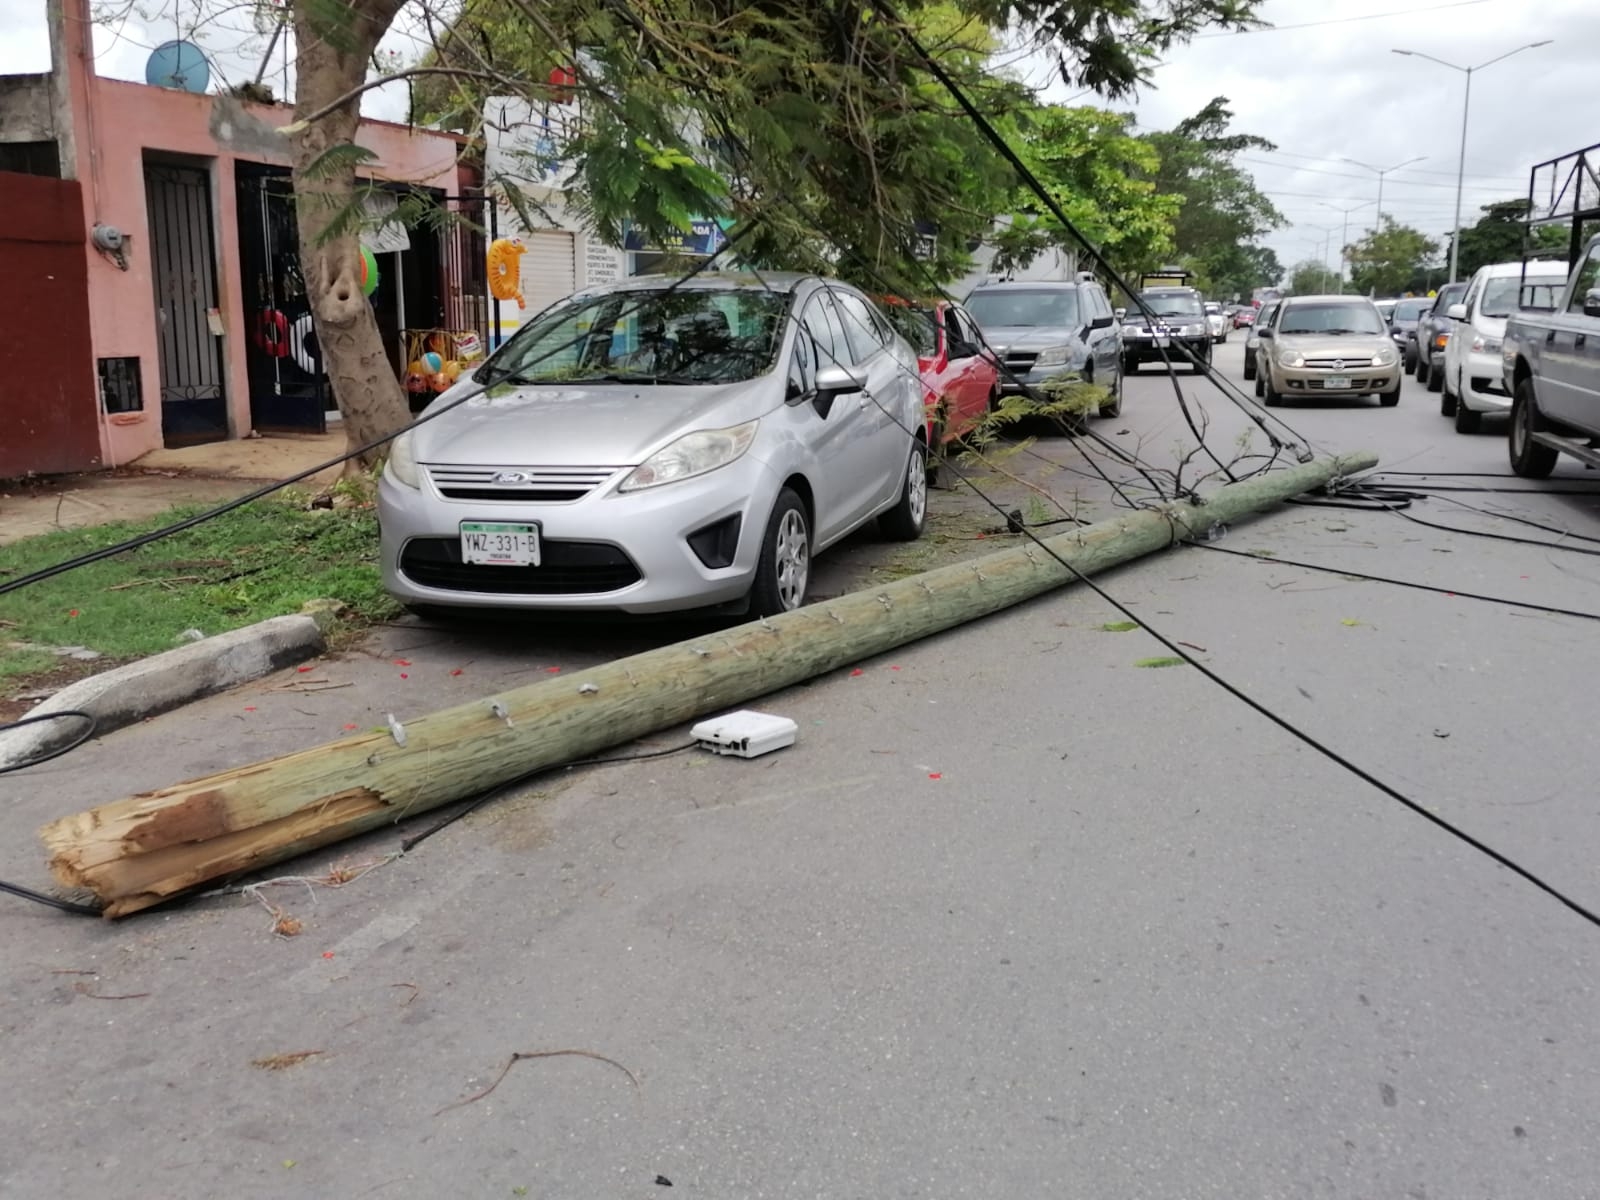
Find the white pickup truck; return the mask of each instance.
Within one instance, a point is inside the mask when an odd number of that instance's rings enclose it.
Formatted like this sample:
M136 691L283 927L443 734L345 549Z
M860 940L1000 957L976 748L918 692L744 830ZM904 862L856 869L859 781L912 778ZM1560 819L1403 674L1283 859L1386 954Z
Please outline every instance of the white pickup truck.
M1541 479L1550 476L1561 453L1600 469L1600 236L1588 242L1553 311L1522 309L1510 315L1503 340L1504 380L1512 398L1509 455L1514 472L1523 477Z

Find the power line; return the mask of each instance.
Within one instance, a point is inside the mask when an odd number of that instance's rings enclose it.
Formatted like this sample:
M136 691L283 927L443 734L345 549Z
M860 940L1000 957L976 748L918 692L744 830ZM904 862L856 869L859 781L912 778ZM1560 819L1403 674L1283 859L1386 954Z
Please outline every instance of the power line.
M1315 162L1338 162L1337 156L1321 155L1305 155L1279 149L1258 151L1258 153L1305 160ZM1526 176L1517 174L1501 174L1467 173L1464 177L1502 181L1514 181L1520 184L1526 182ZM1455 172L1436 171L1408 166L1407 171L1413 173L1455 178Z
M1462 8L1491 2L1491 0L1454 0L1450 3L1417 8L1393 10L1385 12L1285 25L1270 25L1256 28L1195 35L1194 40L1201 40L1267 33L1281 32L1362 22Z
M1339 178L1367 181L1370 177L1312 167L1283 163L1241 155L1239 161L1281 170L1316 174ZM1455 192L1455 184L1401 179L1387 173L1389 185L1436 188ZM1505 193L1506 188L1483 184L1465 185L1465 189L1490 192Z

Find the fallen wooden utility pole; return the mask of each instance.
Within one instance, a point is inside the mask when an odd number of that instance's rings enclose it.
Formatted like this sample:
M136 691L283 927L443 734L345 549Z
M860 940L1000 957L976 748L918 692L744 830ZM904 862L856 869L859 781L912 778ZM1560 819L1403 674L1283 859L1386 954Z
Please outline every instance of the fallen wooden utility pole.
M250 871L467 797L546 767L554 767L746 701L989 614L1073 581L1074 574L1037 545L1027 544L559 678L550 679L382 729L111 803L54 821L41 830L54 876L65 885L90 889L104 904L107 917L121 917L218 878ZM1050 538L1043 543L1086 576L1149 554L1377 463L1376 455L1358 454L1277 471L1219 489L1200 506L1181 502L1129 513Z

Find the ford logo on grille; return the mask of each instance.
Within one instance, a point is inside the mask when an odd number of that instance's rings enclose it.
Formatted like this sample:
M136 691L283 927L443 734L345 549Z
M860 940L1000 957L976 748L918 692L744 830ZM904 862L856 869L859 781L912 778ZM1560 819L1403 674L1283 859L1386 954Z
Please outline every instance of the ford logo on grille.
M1341 359L1335 359L1332 364L1332 368L1337 371L1342 371L1345 367L1345 362Z
M496 484L509 485L527 484L535 478L530 473L519 471L503 471L497 473L492 477L491 482Z

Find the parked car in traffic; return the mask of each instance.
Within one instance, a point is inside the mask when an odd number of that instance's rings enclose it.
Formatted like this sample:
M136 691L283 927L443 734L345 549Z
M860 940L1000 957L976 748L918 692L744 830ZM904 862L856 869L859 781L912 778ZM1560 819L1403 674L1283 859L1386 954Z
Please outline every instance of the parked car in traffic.
M1256 313L1255 319L1251 322L1244 349L1243 378L1247 381L1257 379L1257 356L1260 344L1260 331L1269 325L1280 301L1275 299L1264 302Z
M1465 295L1467 284L1463 281L1445 285L1439 289L1430 306L1419 319L1416 331L1418 354L1415 378L1433 392L1440 392L1443 380L1443 355L1453 324L1447 315L1449 309Z
M1398 300L1394 299L1379 299L1374 301L1377 308L1386 323L1391 319L1396 305L1398 304Z
M1257 317L1257 310L1252 306L1240 306L1233 311L1232 318L1232 323L1235 330L1252 326L1255 322Z
M1398 405L1403 377L1400 354L1393 344L1386 322L1370 299L1345 295L1293 296L1282 301L1268 326L1259 330L1256 393L1269 407L1278 405L1290 398L1332 395L1355 397L1376 394L1385 408Z
M1417 355L1416 332L1419 319L1432 303L1432 299L1425 297L1406 297L1398 301L1389 319L1389 328L1397 349L1401 353L1403 368L1406 374L1414 373L1418 360Z
M726 605L767 615L804 603L814 555L874 519L889 537L914 540L922 531L926 510L925 419L916 356L863 294L842 284L807 275L706 275L689 281L647 276L577 294L534 317L481 367L436 398L426 411L449 410L396 438L378 492L383 580L388 591L411 607L557 609L650 613Z
M1199 374L1211 360L1213 339L1200 292L1190 287L1164 287L1140 290L1139 297L1145 308L1155 315L1152 321L1137 305L1127 309L1122 326L1124 373L1133 374L1146 362L1170 362L1175 366L1190 364L1193 371Z
M1544 311L1532 307L1538 297L1527 297L1528 306L1507 318L1502 357L1504 383L1512 396L1508 457L1516 474L1540 480L1552 474L1561 453L1600 470L1600 331L1600 239L1591 239L1552 308Z
M1229 324L1223 312L1222 307L1219 302L1204 302L1204 308L1207 322L1213 342L1221 343L1226 341L1229 328Z
M926 433L930 448L963 438L994 407L999 397L999 371L991 354L984 347L974 319L959 305L942 300L916 304L894 296L879 299L880 307L896 331L907 341L918 356L918 369L925 392L923 399L927 419Z
M965 306L1000 365L999 385L1003 394L1020 394L1048 380L1072 375L1108 389L1109 396L1098 412L1108 418L1122 412L1122 346L1113 310L1101 286L1089 275L1073 281L1049 282L1000 282L981 284L966 297Z
M1504 379L1502 356L1507 319L1522 302L1552 308L1567 279L1565 265L1544 260L1526 263L1514 262L1485 265L1473 275L1462 301L1449 307L1447 315L1456 323L1444 352L1441 413L1453 417L1457 433L1478 433L1484 414L1508 412L1512 397Z

